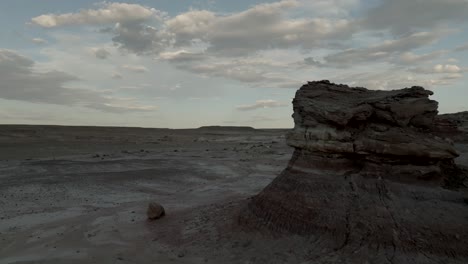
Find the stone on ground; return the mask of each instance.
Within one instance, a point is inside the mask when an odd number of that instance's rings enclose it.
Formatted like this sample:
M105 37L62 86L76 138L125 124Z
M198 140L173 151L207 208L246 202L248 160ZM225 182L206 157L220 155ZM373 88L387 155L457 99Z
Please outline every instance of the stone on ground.
M149 203L147 211L147 216L149 220L155 220L160 218L164 216L165 214L165 210L163 206L156 202L153 202Z

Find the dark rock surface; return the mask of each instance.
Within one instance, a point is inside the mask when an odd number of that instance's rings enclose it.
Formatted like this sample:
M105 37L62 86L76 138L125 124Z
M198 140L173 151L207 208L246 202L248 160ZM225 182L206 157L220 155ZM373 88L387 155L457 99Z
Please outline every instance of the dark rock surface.
M400 182L414 182L441 185L451 176L450 168L454 168L453 159L458 155L452 143L432 134L431 130L437 111L438 103L427 97L433 93L420 87L415 87L392 91L372 91L362 88L353 88L343 85L336 85L325 82L314 82L300 88L294 101L294 112L295 128L287 137L288 144L296 149L294 160L294 169L306 171L310 169L330 169L344 175L356 173L372 178L382 178Z
M147 211L147 216L149 220L156 220L164 216L165 216L165 210L163 206L158 203L154 202L150 202L152 203L149 203Z
M344 251L341 255L354 254L348 263L362 263L376 256L378 263L405 263L410 260L406 256L422 252L455 259L468 256L468 208L464 202L464 193L456 190L463 187L464 171L455 165L454 160L458 155L452 143L435 135L434 130L434 120L437 115L438 102L428 99L432 92L420 87L414 87L390 91L376 91L334 84L327 81L308 82L298 90L293 101L295 128L287 137L287 143L296 149L287 168L269 185L249 202L247 210L240 216L240 222L249 227L260 228L267 227L269 231L291 233L314 237L328 237L337 250Z

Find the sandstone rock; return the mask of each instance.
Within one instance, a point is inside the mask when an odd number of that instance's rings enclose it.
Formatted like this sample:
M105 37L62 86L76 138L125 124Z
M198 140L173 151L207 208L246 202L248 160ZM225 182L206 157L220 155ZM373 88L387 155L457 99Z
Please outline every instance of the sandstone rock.
M372 248L383 250L394 257L397 252L423 252L453 257L468 256L468 207L463 204L463 193L452 189L462 188L463 171L455 165L454 160L458 155L452 143L434 135L433 129L438 103L428 98L433 93L418 86L394 91L375 91L334 84L327 81L307 83L298 90L293 101L295 128L287 135L287 142L295 151L286 169L270 184L251 200L239 220L247 227L266 228L275 232L286 232L308 236L329 238L337 249L349 248L353 251ZM454 241L455 234L462 240Z
M155 220L160 218L164 216L165 215L165 211L163 207L163 206L158 203L154 202L150 202L152 203L149 203L147 211L147 216L149 220Z
M437 102L427 98L433 93L420 87L414 87L391 91L371 91L364 88L351 88L345 85L337 85L324 81L309 83L297 91L294 101L294 112L295 128L287 137L288 144L296 148L298 157L295 169L320 166L320 163L337 163L337 159L341 159L340 165L348 164L347 172L359 170L361 175L372 175L376 177L394 178L400 181L416 181L430 175L431 179L428 183L442 184L447 176L440 169L440 165L453 163L453 159L458 156L454 146L443 139L434 136L430 130L437 113ZM417 169L412 173L407 168L416 165L425 169ZM328 159L326 155L338 155L333 161ZM318 160L318 164L311 164L309 160ZM411 176L400 177L402 174L413 174ZM308 156L318 156L312 159Z

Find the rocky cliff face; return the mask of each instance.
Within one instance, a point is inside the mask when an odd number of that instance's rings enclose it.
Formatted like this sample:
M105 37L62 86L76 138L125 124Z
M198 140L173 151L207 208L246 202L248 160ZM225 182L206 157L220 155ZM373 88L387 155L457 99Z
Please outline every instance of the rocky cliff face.
M371 249L384 250L388 256L395 256L397 251L426 252L445 255L468 255L468 206L464 201L463 192L453 190L460 187L465 173L453 163L457 153L451 142L435 136L433 132L438 103L428 98L433 93L420 87L414 87L391 91L374 91L334 84L327 81L308 82L298 90L293 101L295 127L287 137L287 143L296 149L287 168L268 186L250 201L247 209L240 219L245 225L257 228L266 227L271 230L311 236L325 236L330 238L338 249L350 248L354 250Z
M330 169L344 175L355 173L368 177L389 179L400 182L413 182L442 185L452 176L445 169L453 166L453 159L459 155L451 143L433 135L431 129L436 116L438 103L428 98L433 92L416 87L393 91L372 91L362 88L351 88L345 85L337 85L323 81L309 83L298 91L293 102L295 126L294 131L287 136L288 144L296 149L293 166L295 170L304 171L316 169Z

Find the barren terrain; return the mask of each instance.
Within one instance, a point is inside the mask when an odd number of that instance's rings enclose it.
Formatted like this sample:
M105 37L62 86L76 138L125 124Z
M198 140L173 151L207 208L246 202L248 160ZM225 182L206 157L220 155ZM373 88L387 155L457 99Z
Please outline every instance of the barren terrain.
M337 252L318 237L305 239L297 236L271 237L260 231L244 230L236 225L236 215L248 198L261 190L285 168L293 151L284 141L285 130L272 130L226 129L216 128L185 130L121 128L32 126L0 126L0 263L253 263L346 263ZM149 223L146 218L146 207L153 200L165 206L166 217ZM456 161L468 165L468 145L458 144L457 149L463 153ZM431 256L415 254L414 259L431 262Z

